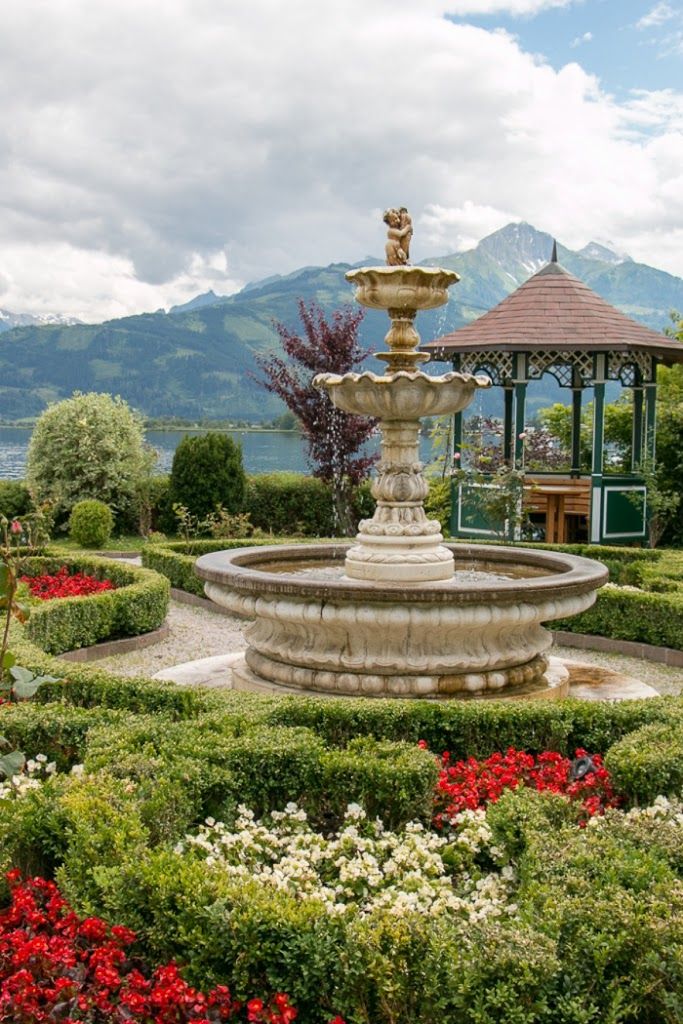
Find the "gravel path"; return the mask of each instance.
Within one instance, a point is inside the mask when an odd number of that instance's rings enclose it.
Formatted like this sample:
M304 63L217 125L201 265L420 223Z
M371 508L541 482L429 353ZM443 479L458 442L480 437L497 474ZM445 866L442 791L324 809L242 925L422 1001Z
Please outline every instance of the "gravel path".
M242 651L246 646L243 636L244 621L235 617L217 614L171 600L166 621L170 628L170 636L165 640L151 647L98 660L91 665L122 675L140 675L151 676L162 669L178 664L216 655Z
M220 654L237 653L247 646L243 636L244 622L236 617L220 615L171 600L167 621L172 633L167 639L149 648L100 660L91 664L121 675L153 675L160 670L174 665ZM676 695L683 692L683 670L619 655L560 647L555 647L552 652L558 657L607 667L641 680L665 695Z

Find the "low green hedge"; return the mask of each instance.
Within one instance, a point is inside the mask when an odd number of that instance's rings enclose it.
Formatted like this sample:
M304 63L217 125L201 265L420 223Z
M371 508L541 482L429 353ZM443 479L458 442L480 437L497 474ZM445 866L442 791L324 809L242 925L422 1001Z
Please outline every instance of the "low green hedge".
M606 765L612 774L617 790L628 794L632 801L647 805L659 794L683 794L683 715L667 722L654 722L626 735L609 750L606 759Z
M55 573L65 564L71 573L80 572L111 580L117 589L88 596L34 602L26 628L27 636L53 655L117 638L138 635L159 628L167 614L170 588L167 579L157 573L117 561L85 556L60 556L22 558L19 564L19 573L30 577Z
M215 540L200 539L189 542L181 541L149 544L144 547L141 554L143 566L166 577L172 587L204 598L204 581L197 576L194 567L197 560L202 554L248 546L262 545L282 542L274 539L254 540L247 538Z

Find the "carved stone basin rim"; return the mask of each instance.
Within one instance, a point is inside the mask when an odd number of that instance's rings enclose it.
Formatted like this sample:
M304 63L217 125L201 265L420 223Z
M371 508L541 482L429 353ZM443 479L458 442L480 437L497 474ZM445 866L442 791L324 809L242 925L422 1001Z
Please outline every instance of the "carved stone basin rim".
M505 546L457 544L445 545L454 553L456 564L471 561L494 563L497 570L505 571L505 566L546 570L548 575L487 582L477 581L458 586L447 580L409 585L344 578L336 580L315 580L292 573L269 571L258 566L282 562L300 561L303 569L306 563L325 560L342 564L350 544L345 543L274 545L241 548L205 554L194 565L200 578L244 593L298 596L333 601L361 601L380 604L401 601L410 603L465 604L523 602L535 603L556 596L567 597L596 590L607 581L608 572L605 566L593 560L563 553Z

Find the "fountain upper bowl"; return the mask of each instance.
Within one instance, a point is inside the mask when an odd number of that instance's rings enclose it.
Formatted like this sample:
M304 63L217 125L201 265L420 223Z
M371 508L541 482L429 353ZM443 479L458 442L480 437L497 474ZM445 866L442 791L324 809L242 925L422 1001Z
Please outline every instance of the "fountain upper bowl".
M346 273L346 279L355 284L357 288L355 298L361 304L367 307L398 312L403 311L407 313L439 307L448 301L447 288L460 280L459 275L452 271L431 267L403 266L360 267Z

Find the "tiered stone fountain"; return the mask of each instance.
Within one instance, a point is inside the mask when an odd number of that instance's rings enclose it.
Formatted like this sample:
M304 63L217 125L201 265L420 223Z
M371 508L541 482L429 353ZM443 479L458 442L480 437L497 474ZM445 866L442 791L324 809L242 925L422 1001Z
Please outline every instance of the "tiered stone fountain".
M541 623L579 613L594 603L596 589L606 581L608 571L599 562L558 553L510 547L444 544L439 522L427 518L422 504L429 490L418 458L419 418L464 410L478 389L489 386L487 378L452 372L432 377L416 368L430 357L418 351L419 337L413 323L418 310L442 306L458 275L446 270L408 266L398 212L389 210L388 266L356 269L345 276L357 286L356 297L361 304L388 312L392 325L385 339L389 349L377 357L387 363L386 373L321 374L314 382L327 390L335 405L348 412L379 417L383 450L372 492L378 503L372 519L361 521L355 543L245 548L205 555L196 564L209 598L252 621L247 630L248 650L232 667L233 688L288 693L445 699L500 696L534 698L565 696L568 684L568 671L547 653L553 640Z

